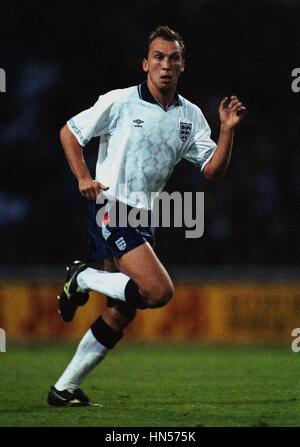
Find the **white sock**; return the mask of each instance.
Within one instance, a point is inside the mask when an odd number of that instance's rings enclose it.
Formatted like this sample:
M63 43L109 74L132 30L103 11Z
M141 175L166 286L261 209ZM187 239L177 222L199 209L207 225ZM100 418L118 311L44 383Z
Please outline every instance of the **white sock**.
M93 290L103 294L119 300L126 301L125 296L125 288L130 278L126 275L122 273L118 272L109 272L98 270L89 267L77 275L77 282L83 293L89 290Z
M109 349L96 340L90 328L80 342L73 358L62 375L54 386L59 391L67 389L76 389L86 377L95 367L98 363L102 361L108 352Z

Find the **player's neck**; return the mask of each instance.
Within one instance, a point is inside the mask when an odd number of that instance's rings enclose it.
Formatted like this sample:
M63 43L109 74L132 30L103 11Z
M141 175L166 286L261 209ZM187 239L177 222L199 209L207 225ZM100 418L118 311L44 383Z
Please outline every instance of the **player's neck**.
M147 79L147 86L152 96L163 106L165 110L167 110L173 102L176 90L176 87L173 88L169 90L163 92L157 89L151 81L150 79Z

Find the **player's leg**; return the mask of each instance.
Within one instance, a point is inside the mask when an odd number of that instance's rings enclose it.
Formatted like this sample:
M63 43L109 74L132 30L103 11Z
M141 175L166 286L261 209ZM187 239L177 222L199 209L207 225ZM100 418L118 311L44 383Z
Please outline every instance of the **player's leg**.
M87 268L78 274L76 282L82 291L94 290L107 295L114 299L126 303L132 307L141 308L152 307L150 308L160 307L164 305L172 298L174 290L173 284L166 270L158 259L149 243L143 241L139 245L120 256L114 256L114 263L121 272L115 273L109 273L91 268Z
M50 390L48 397L48 403L54 405L70 405L79 404L84 405L88 403L88 399L78 387L87 375L99 364L122 337L124 328L132 321L136 314L136 308L130 306L124 302L113 300L107 296L107 310L95 321L79 343L76 353L68 366L54 386ZM113 258L109 254L109 250L103 237L101 230L96 223L97 208L95 202L89 202L87 213L87 256L92 271L99 271L113 273L117 273L119 269L115 266ZM88 292L81 293L76 280L78 273L87 267L83 262L74 262L67 268L67 280L63 290L59 297L59 304L61 315L65 321L71 321L75 314L77 306L82 304L77 299L83 295L88 298Z
M136 308L129 306L124 302L118 301L106 296L107 302L107 307L102 316L102 318L106 324L107 324L115 331L121 333L130 323L136 315ZM104 271L112 273L120 272L116 266L113 258L111 257L104 260ZM90 262L89 266L97 270L101 270L101 266L99 262Z
M80 384L87 376L106 356L109 352L123 336L123 330L132 320L136 314L136 309L132 309L125 303L120 303L107 297L108 306L103 315L95 321L79 343L77 350L69 365L55 384L51 389L48 395L48 403L52 405L88 405L88 397L78 388ZM110 272L116 272L117 269L112 258L108 258L104 260L104 270ZM91 263L91 265L98 268L103 266L98 262Z
M173 295L174 291L174 287L171 279L168 273L156 255L149 243L145 243L119 258L114 258L115 264L121 272L130 278L130 284L134 284L140 297L141 303L146 307L155 308L163 306L169 302Z

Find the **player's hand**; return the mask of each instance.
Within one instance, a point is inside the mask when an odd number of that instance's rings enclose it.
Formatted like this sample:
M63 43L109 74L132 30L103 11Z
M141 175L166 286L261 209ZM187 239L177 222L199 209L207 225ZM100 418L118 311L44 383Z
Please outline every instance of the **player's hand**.
M226 97L221 101L219 109L219 114L222 128L225 130L232 130L238 125L242 118L244 114L246 109L243 105L241 101L235 96L231 96L230 102L226 108L225 104L229 98Z
M100 190L106 190L110 188L108 187L103 185L99 182L96 181L91 178L87 178L89 179L85 179L79 180L78 185L79 190L82 196L89 200L96 200L97 197L100 192Z

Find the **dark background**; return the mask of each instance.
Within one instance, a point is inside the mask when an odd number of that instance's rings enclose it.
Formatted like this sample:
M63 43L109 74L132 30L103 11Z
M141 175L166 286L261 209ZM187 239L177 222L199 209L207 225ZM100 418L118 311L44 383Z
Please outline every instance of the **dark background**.
M1 107L0 136L0 267L45 265L54 266L85 256L85 201L78 192L77 184L66 163L59 139L59 130L69 118L92 105L101 94L113 89L136 85L145 79L141 66L149 33L159 25L169 25L183 36L187 49L187 65L179 85L179 92L201 108L211 127L213 140L217 140L219 129L218 106L224 96L237 95L247 107L247 113L236 133L232 160L224 181L216 184L206 182L194 166L183 161L177 167L167 186L168 191L205 191L205 235L199 239L185 239L183 229L158 229L157 253L166 264L219 266L269 265L282 266L299 264L300 253L299 208L300 193L299 106L300 93L294 93L291 88L293 68L300 67L299 39L300 5L299 1L176 1L87 1L1 1L0 67L6 70L8 92L0 94ZM95 159L98 141L93 139L86 148L86 156L90 167Z

